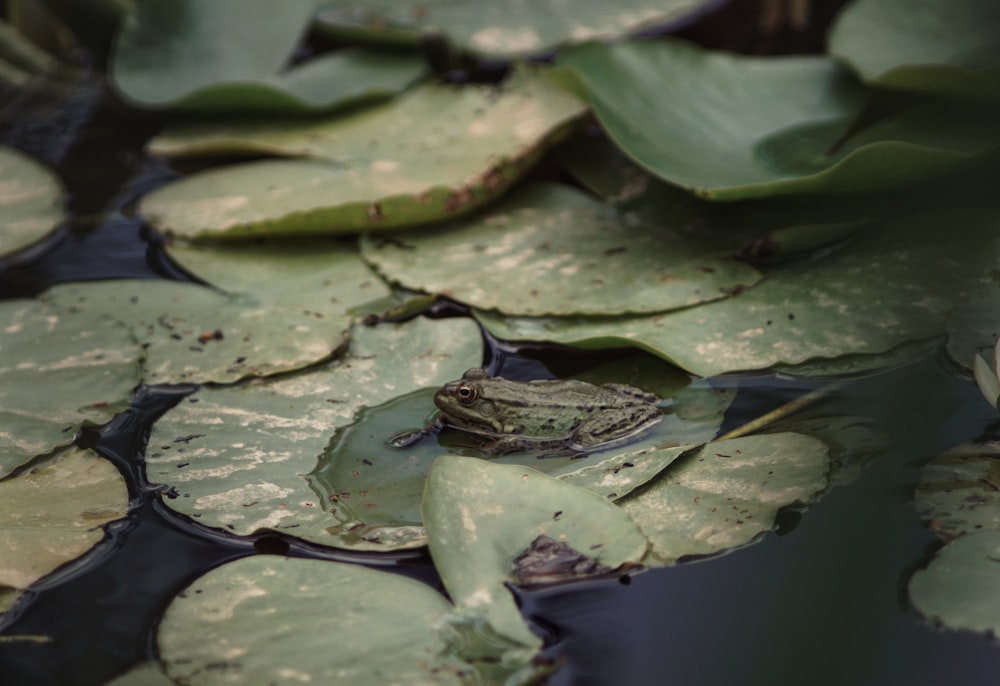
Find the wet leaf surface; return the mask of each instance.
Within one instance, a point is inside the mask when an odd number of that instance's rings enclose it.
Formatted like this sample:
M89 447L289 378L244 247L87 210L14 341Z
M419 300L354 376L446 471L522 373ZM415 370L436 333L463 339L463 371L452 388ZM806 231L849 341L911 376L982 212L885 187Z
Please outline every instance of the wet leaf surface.
M62 201L63 191L61 184L54 174L34 159L12 148L0 145L0 222L3 226L0 236L0 256L19 251L32 245L51 232L63 219Z

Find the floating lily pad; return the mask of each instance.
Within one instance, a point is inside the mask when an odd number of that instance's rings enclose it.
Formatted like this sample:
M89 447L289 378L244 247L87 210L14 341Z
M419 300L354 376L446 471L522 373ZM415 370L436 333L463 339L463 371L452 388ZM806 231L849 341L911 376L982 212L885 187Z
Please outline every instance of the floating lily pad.
M112 82L121 94L134 104L147 107L169 107L177 109L245 111L249 110L302 111L328 109L398 92L418 78L425 69L420 58L414 55L347 50L315 58L289 67L294 52L314 13L314 0L294 0L280 5L264 0L217 0L207 3L190 0L151 0L136 4L123 20L112 62Z
M994 441L961 444L934 458L925 466L922 480L916 492L915 503L922 519L929 521L932 529L940 535L948 539L986 529L1000 531L1000 442Z
M457 606L484 613L496 631L527 646L539 646L541 641L528 630L505 583L511 581L515 558L525 552L540 534L564 543L611 569L640 561L647 550L647 541L634 522L617 507L597 495L520 465L501 465L473 458L446 455L438 459L428 476L422 510L428 533L430 551L444 584Z
M996 231L1000 218L995 212L929 214L899 218L870 227L849 244L825 259L775 268L762 283L736 296L685 310L648 316L539 318L508 317L477 310L476 316L494 335L505 340L549 341L584 348L601 348L633 345L668 360L693 373L705 376L850 354L885 352L904 342L936 336L943 332L948 312L968 295L972 283L992 267L992 257L970 258L981 250L982 241ZM942 224L955 227L946 237L939 231Z
M355 328L348 353L326 368L257 383L223 388L201 388L155 423L145 461L149 481L169 485L173 490L165 502L173 509L206 525L245 535L264 530L279 531L323 545L379 550L420 546L425 543L423 528L410 526L382 532L377 539L364 539L329 512L338 506L313 489L307 478L338 429L353 423L362 407L373 407L423 387L437 387L481 361L481 339L477 326L467 319L426 320L419 318L405 324ZM406 461L406 454L382 443L388 461ZM339 490L356 491L353 483Z
M494 209L458 226L398 232L384 238L370 234L362 237L362 253L386 278L407 288L440 294L474 307L521 315L612 314L631 312L659 312L723 298L757 282L762 277L754 268L733 258L741 242L701 231L643 223L638 217L626 215L571 188L553 184L533 184L518 191Z
M950 103L920 103L877 125L841 140L861 109L864 93L832 60L824 57L745 57L709 51L678 41L620 43L616 45L589 43L567 49L559 61L580 73L596 114L612 139L633 159L655 175L709 198L724 200L799 193L838 193L890 188L947 171L996 144L995 116Z
M255 556L226 564L200 577L172 601L159 627L158 650L169 678L193 686L230 681L245 683L286 683L294 681L335 684L466 684L474 681L474 669L453 653L460 646L458 632L448 624L452 606L442 595L416 580L351 564L270 556Z
M905 342L883 353L865 354L847 354L831 359L818 359L794 365L777 365L774 371L781 376L795 378L813 378L856 377L888 371L923 360L939 351L944 340L941 335L922 340Z
M0 256L24 249L36 243L54 229L63 219L62 199L63 191L61 184L54 174L32 158L9 147L0 146L0 221L4 229L0 232Z
M544 73L520 72L498 87L431 84L415 88L394 101L345 116L308 123L299 120L282 122L190 125L168 132L151 143L153 153L168 155L250 153L304 157L309 159L260 160L235 164L190 175L153 192L141 202L141 211L162 231L192 238L236 238L275 233L302 234L359 232L426 223L464 214L499 196L537 160L546 147L559 140L585 112L585 104L546 79Z
M832 416L784 421L767 427L764 431L768 433L788 432L807 435L820 440L827 446L831 468L829 478L830 486L841 486L849 484L858 478L870 461L888 450L890 444L887 436L873 427L874 422L871 418L856 416Z
M636 521L651 542L649 564L669 564L684 556L712 554L748 543L773 527L775 515L782 506L811 503L826 487L829 465L826 446L817 439L795 433L779 433L744 437L710 443L697 453L684 458L641 491L619 502L623 510Z
M829 44L831 54L847 63L866 81L880 87L1000 100L1000 38L995 28L1000 25L1000 5L990 0L954 0L946 4L932 0L860 0L850 4L838 17L830 31Z
M83 554L104 538L102 525L125 516L128 503L128 490L123 478L112 464L88 451L71 449L30 467L16 476L0 481L0 548L5 552L0 558L0 614L8 610L21 592L39 579Z
M400 2L344 0L322 0L318 18L319 30L339 37L378 43L415 44L422 32L430 29L442 31L459 47L475 55L496 58L543 54L564 43L592 38L611 38L630 32L691 18L700 10L712 4L709 0L671 0L665 3L646 0L628 0L611 4L602 2L572 3L549 1L527 3L505 0L488 3L458 3L447 0L424 0L420 2Z
M0 454L0 479L31 459L72 443L76 431L84 421L104 423L127 404L133 390L138 383L141 349L125 327L95 313L88 316L57 311L36 300L8 300L0 302Z

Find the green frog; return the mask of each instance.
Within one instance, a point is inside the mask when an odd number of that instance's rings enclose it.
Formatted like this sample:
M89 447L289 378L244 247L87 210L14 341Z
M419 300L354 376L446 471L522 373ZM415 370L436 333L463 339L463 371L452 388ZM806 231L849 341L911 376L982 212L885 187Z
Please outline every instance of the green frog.
M564 454L584 453L628 442L655 426L663 417L655 395L626 384L597 385L577 380L538 380L523 382L489 376L483 368L467 370L461 379L446 384L435 393L434 402L441 412L437 423L474 435L484 453L496 455L524 451Z

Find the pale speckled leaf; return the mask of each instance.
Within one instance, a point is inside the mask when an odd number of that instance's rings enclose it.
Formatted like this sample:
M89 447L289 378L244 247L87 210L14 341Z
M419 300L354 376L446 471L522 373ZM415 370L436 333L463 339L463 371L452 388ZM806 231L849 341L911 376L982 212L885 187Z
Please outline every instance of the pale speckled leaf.
M153 192L142 201L140 210L162 231L191 238L235 238L276 233L346 233L427 223L466 213L499 196L536 161L544 149L562 137L585 112L585 104L538 73L519 72L497 87L432 84L414 88L394 101L339 117L312 122L206 123L179 127L154 139L149 149L159 155L219 155L224 153L282 155L306 158L244 162L192 174Z
M21 250L36 243L55 228L63 220L62 198L63 188L55 175L32 158L12 148L0 145L0 224L4 227L0 231L0 256Z
M1000 440L963 443L935 457L924 467L922 480L916 491L915 503L921 518L929 522L932 529L942 537L953 538L984 529L1000 531Z
M962 629L988 633L994 636L1000 635L1000 530L983 530L962 536L948 544L936 554L927 567L915 573L909 582L910 600L924 615L952 629Z
M35 457L71 443L80 424L85 421L103 423L126 405L139 379L139 367L143 352L126 328L104 317L61 312L38 301L17 299L0 302L0 478Z
M484 613L494 630L527 646L539 646L541 641L528 630L505 583L512 580L515 559L529 548L534 538L544 534L612 568L640 561L646 551L647 541L631 519L604 498L524 466L498 464L470 457L440 456L428 475L422 507L430 551L443 583L457 606Z
M939 351L943 342L943 337L939 335L923 340L905 342L882 353L864 354L847 354L834 358L813 360L794 365L775 365L776 374L783 377L806 379L811 378L857 377L885 372L923 360Z
M419 318L405 324L354 328L349 353L326 368L272 380L223 388L203 388L170 411L154 425L146 459L148 480L170 486L177 492L165 502L174 510L197 519L202 524L246 535L263 530L281 531L322 545L378 550L419 546L425 543L423 528L411 526L383 532L378 541L360 539L340 524L307 480L337 429L352 424L361 408L376 406L420 388L439 386L481 361L481 337L474 323L466 319L427 320ZM403 460L406 456L385 444L389 460Z
M495 335L504 340L551 341L587 349L633 345L664 358L695 374L711 376L731 371L766 368L780 363L797 364L815 358L829 358L851 353L881 353L909 340L930 338L943 332L949 311L966 297L973 282L993 266L993 258L975 247L996 232L1000 217L994 212L930 214L888 220L868 228L845 247L821 260L775 268L762 283L736 296L689 309L649 316L550 318L504 317L478 310L475 317ZM945 238L940 226L955 227Z
M773 527L775 515L781 507L812 502L826 487L829 465L826 446L817 439L795 433L780 433L745 437L710 443L699 451L676 462L662 476L640 492L621 501L621 508L637 522L652 544L647 564L669 564L684 556L712 554L748 543Z
M770 433L789 432L807 435L821 440L827 447L831 465L830 486L841 486L849 484L859 477L870 461L888 450L890 444L887 436L873 427L874 419L857 416L831 416L783 421L767 427L763 432Z
M263 684L296 683L353 684L379 686L386 684L465 684L474 680L471 666L450 654L459 633L448 624L452 607L442 595L414 579L353 564L259 555L222 565L197 579L172 601L158 629L158 648L167 673L174 681L195 686L225 683Z
M385 238L369 234L362 237L362 253L386 278L407 288L440 294L474 307L522 315L611 314L664 311L722 298L756 283L762 277L752 266L732 258L742 243L736 238L705 232L702 227L660 225L644 222L637 216L622 213L567 186L536 183L519 190L495 208L457 226L399 232Z
M128 504L128 490L123 478L114 465L90 452L73 448L34 465L16 476L0 481L0 567L0 613L8 609L17 593L66 563L78 558L104 538L103 525L125 516Z

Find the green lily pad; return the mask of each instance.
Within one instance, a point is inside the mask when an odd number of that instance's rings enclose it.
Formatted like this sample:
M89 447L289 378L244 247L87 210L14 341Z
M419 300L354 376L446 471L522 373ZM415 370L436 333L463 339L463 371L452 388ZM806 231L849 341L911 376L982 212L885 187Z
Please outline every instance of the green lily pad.
M952 170L973 155L983 153L996 143L995 115L948 103L919 103L880 124L840 140L862 108L864 93L832 60L824 57L744 57L709 51L676 40L612 44L588 43L565 50L559 62L578 71L600 122L623 151L653 174L711 199L728 200L784 194L839 193L890 188Z
M12 148L0 145L0 221L4 229L0 233L0 256L24 249L36 243L54 229L63 219L62 199L63 191L61 184L54 174L32 158Z
M8 300L0 302L0 444L0 479L34 458L71 443L82 422L104 423L127 404L133 390L139 381L139 367L142 351L127 329L106 318L61 312L35 300Z
M911 602L925 615L951 628L1000 634L1000 539L1000 530L986 530L959 537L941 549L927 567L915 573L911 579L909 587Z
M669 564L684 556L712 554L749 543L772 527L778 510L785 506L810 503L826 488L829 465L826 446L817 439L793 432L750 436L710 443L696 453L676 462L662 475L641 491L618 502L624 511L637 522L651 542L649 564Z
M954 0L948 3L940 3L933 0L859 0L852 3L839 15L830 32L829 45L831 54L848 64L866 81L878 87L1000 100L1000 41L996 28L1000 23L1000 6L990 0Z
M795 378L824 378L847 377L856 378L860 376L884 372L914 363L927 358L940 350L943 340L942 336L936 336L923 340L905 342L883 353L863 354L847 354L831 359L818 359L794 365L777 365L774 371L781 376Z
M207 4L196 0L151 0L136 4L123 20L111 66L112 85L129 101L140 106L194 110L269 111L307 111L333 108L394 94L416 80L425 69L416 55L372 53L353 49L315 58L289 67L294 52L314 13L314 0L294 0L280 5L264 0L215 0Z
M820 440L827 446L831 468L829 483L830 487L848 485L857 479L870 461L888 450L890 445L888 437L873 427L875 421L870 418L857 416L833 416L783 421L767 427L763 433L788 432L807 435Z
M993 266L990 258L968 258L981 252L982 241L995 233L1000 217L994 212L929 214L899 218L871 226L847 246L822 260L790 264L774 269L762 283L734 297L675 312L633 317L505 317L478 309L474 314L496 337L511 341L549 341L587 349L633 345L670 361L697 375L712 376L731 371L767 368L777 364L797 364L816 358L832 358L842 355L883 353L907 341L930 338L943 332L948 312L968 296L972 284ZM943 224L957 229L945 237L939 230Z
M151 143L151 152L167 155L258 153L308 158L244 162L193 174L153 192L141 202L141 212L163 231L187 237L225 239L270 234L349 233L419 224L462 215L499 196L576 123L587 109L582 102L546 79L544 73L520 72L498 87L430 84L415 88L394 101L345 116L313 122L294 121L235 124L198 124L169 131Z
M592 38L610 38L689 17L711 3L706 0L671 0L667 2L653 2L649 0L628 0L612 4L597 2L567 4L556 1L524 3L507 0L488 3L458 3L447 0L424 0L420 2L400 2L344 0L322 0L318 19L318 29L333 36L376 43L415 44L421 33L430 29L442 31L459 47L474 55L496 58L543 54L564 43Z
M569 187L552 184L536 184L525 187L488 212L459 226L398 232L384 238L368 234L362 237L362 253L386 278L404 287L443 295L474 307L521 315L609 314L665 311L725 297L757 282L762 276L750 266L732 258L740 243L701 231L685 231L685 226L667 227L642 223L637 217L619 214L609 207Z
M166 673L173 680L194 686L228 681L259 684L299 682L350 684L464 684L474 682L473 667L454 655L460 634L448 624L452 606L442 595L416 580L351 564L270 556L254 556L226 564L200 577L174 599L160 624L157 641Z
M617 507L601 497L521 465L502 465L468 457L444 456L438 459L429 473L422 506L430 551L443 583L457 606L485 614L494 630L528 647L540 645L540 640L528 630L505 583L511 581L515 558L526 551L538 536L544 535L566 544L611 569L638 562L646 552L647 541L634 522Z
M123 477L111 463L86 450L70 449L34 465L17 475L0 481L0 547L5 552L0 558L0 614L10 609L19 594L36 581L85 553L104 538L103 525L125 516L128 503L128 491Z
M265 530L279 531L323 545L369 550L387 550L424 545L424 530L418 526L385 527L378 537L362 537L336 517L338 505L313 488L309 475L338 429L353 423L362 408L376 406L420 388L441 386L481 360L481 336L475 324L467 319L428 320L419 318L404 324L354 328L348 353L326 368L256 383L222 388L202 388L166 414L154 425L145 461L149 481L173 487L165 504L209 527L224 528L242 536ZM406 454L381 442L387 463L406 461ZM355 483L337 489L356 493Z
M1000 441L964 443L932 459L924 468L923 477L915 496L915 503L922 519L929 522L932 529L941 536L949 539L985 529L1000 531Z

